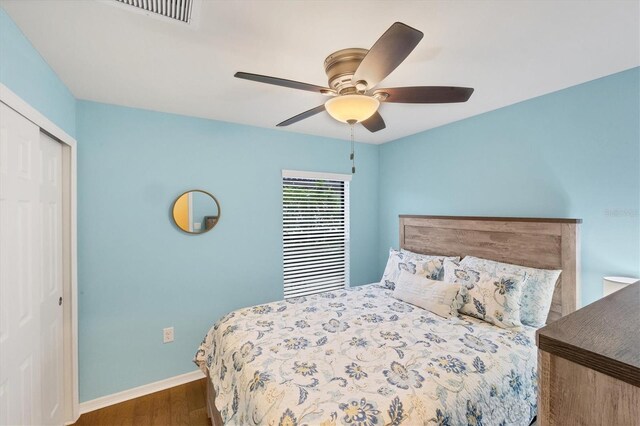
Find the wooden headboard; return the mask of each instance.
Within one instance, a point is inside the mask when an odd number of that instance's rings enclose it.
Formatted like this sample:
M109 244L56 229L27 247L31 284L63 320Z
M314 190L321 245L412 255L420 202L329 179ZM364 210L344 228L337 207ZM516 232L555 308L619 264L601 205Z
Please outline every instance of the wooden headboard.
M547 322L554 321L576 310L580 303L580 256L579 229L580 219L487 217L428 216L400 215L400 247L417 253L464 257L468 255L508 263L543 269L562 269L556 288Z

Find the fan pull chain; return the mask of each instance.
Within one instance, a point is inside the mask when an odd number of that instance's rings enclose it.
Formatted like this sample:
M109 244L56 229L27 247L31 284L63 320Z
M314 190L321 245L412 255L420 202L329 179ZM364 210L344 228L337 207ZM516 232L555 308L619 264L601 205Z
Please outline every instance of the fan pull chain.
M351 130L351 148L350 159L352 162L352 174L355 174L356 169L355 166L355 152L354 148L355 144L354 139L354 127L355 122L350 124Z

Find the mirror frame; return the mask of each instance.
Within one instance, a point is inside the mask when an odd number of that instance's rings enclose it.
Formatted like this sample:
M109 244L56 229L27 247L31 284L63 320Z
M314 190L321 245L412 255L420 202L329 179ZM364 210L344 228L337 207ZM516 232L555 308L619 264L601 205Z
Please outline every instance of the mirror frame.
M220 204L217 199L214 195L206 191L198 189L192 189L184 192L177 196L172 204L171 211L171 217L176 228L181 231L187 234L194 235L201 235L206 233L212 230L219 222L221 215L221 211ZM200 232L194 232L185 230L180 227L177 223L175 218L174 213L175 206L179 199L185 195L194 192L199 192L207 195L211 197L215 203L217 207L218 211L217 220L215 224L212 228L204 230Z

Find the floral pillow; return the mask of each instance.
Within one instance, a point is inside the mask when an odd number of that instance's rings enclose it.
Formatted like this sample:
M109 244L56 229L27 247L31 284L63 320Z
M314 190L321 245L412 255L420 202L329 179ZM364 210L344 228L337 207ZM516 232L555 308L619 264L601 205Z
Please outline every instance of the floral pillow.
M440 256L426 255L417 253L404 249L400 249L400 252L406 254L420 258L421 257L426 257L430 258L435 257L442 260L448 259L456 262L460 262L460 257L456 256L448 256L450 257ZM444 272L443 268L441 268L439 277L436 279L442 281Z
M394 289L401 271L403 270L413 274L435 280L440 279L444 257L440 256L433 256L423 255L415 253L402 251L390 248L388 261L382 278L381 283L390 289Z
M453 283L462 284L461 291L464 304L459 308L460 313L478 318L502 328L518 330L522 325L520 318L520 302L523 285L526 279L515 275L503 274L496 276L492 276L483 271L473 269L450 260L444 260L444 281Z
M525 281L522 291L522 297L520 301L521 309L521 315L520 319L523 324L535 327L540 327L544 326L550 309L556 284L561 273L561 270L549 270L532 268L516 265L498 262L490 260L467 256L460 263L461 266L468 267L475 270L483 271L493 276L499 276L505 274L514 275L522 277Z

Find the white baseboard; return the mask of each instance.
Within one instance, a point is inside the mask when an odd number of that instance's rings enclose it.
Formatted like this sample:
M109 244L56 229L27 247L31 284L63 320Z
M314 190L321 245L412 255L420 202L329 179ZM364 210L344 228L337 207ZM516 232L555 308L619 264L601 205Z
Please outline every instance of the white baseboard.
M176 376L123 391L84 402L80 403L80 414L82 414L119 403L146 395L180 385L204 378L205 376L201 370L196 370L191 372Z

